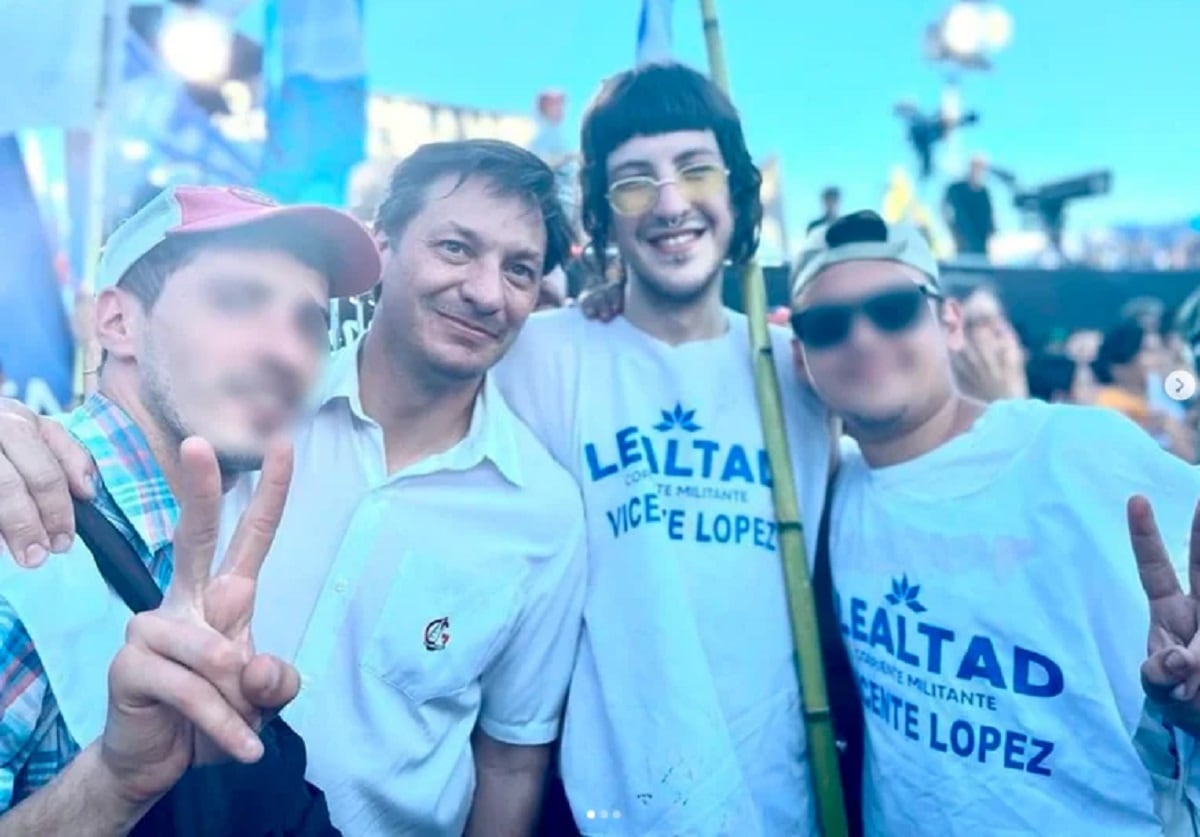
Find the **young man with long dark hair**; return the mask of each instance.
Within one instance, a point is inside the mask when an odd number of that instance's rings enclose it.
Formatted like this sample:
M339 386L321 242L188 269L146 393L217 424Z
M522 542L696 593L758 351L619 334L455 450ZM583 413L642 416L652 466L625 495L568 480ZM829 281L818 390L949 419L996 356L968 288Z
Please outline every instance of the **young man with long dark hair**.
M535 315L497 373L510 403L584 489L590 564L583 637L571 685L561 751L561 771L575 819L585 834L796 835L814 832L803 723L767 463L753 382L747 319L722 305L722 281L727 263L743 266L755 253L761 217L760 180L732 104L707 77L680 65L652 65L620 74L605 83L583 123L583 222L597 255L614 244L627 271L623 314L609 324L587 320L577 308ZM814 519L821 508L829 455L822 409L811 396L789 387L784 404L802 505ZM773 329L772 340L780 375L790 374L788 334ZM807 535L811 554L816 526Z

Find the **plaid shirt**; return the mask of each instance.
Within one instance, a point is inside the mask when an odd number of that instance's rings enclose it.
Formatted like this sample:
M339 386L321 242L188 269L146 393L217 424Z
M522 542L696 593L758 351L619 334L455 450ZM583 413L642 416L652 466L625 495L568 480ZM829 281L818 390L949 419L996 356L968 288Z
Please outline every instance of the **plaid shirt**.
M128 416L113 403L99 394L90 396L80 407L65 417L64 424L94 458L101 479L94 505L112 522L146 564L162 590L166 588L173 568L171 539L179 515L176 501L152 454L145 437ZM0 811L7 810L52 780L81 750L67 730L37 652L27 632L9 603L0 596L0 759Z

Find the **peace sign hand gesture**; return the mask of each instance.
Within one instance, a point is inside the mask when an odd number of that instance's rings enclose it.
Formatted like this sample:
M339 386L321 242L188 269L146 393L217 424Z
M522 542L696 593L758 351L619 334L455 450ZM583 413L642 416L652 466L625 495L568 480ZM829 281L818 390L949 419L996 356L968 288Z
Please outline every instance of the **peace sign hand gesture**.
M192 437L181 445L181 513L174 540L174 576L159 609L136 615L127 626L126 642L109 669L109 712L101 743L101 758L126 800L149 803L167 791L190 766L232 757L247 764L257 761L264 752L258 734L265 713L285 706L299 691L299 677L293 667L272 656L255 654L250 632L258 576L282 515L292 471L292 452L288 445L273 445L267 453L259 485L236 530L225 557L215 576L211 575L220 522L221 480L215 453L205 441Z
M1146 696L1161 707L1168 722L1194 736L1200 737L1200 504L1192 521L1189 554L1189 593L1183 592L1157 527L1150 504L1145 497L1135 496L1129 500L1127 508L1128 526L1140 577L1150 608L1150 631L1148 641L1148 655L1141 669L1143 686Z

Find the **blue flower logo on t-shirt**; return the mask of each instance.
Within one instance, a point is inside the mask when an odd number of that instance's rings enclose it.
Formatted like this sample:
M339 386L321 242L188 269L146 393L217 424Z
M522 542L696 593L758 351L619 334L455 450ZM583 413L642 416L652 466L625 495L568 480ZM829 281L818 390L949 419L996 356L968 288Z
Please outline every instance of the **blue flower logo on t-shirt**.
M672 411L666 410L660 410L663 421L653 426L660 432L670 431L674 426L689 432L696 432L702 428L693 421L695 410L684 410L678 401Z
M910 586L906 574L899 580L892 579L892 592L886 595L886 600L892 605L903 605L916 613L923 613L928 609L918 601L921 588L920 584Z

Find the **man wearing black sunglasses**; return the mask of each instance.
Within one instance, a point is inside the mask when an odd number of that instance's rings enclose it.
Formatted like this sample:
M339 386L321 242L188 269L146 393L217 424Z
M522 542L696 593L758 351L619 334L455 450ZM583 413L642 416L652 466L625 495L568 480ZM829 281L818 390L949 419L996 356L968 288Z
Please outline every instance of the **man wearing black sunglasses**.
M841 630L855 665L868 725L863 813L868 834L1079 833L1117 835L1195 834L1192 754L1197 723L1200 513L1192 525L1191 596L1182 593L1168 554L1182 558L1200 474L1162 451L1131 422L1108 411L1027 401L977 402L956 390L950 356L963 340L962 314L956 302L939 298L937 265L920 233L907 226L888 226L874 213L860 211L810 236L793 277L793 324L806 373L824 402L842 418L858 449L846 447L834 492L829 547ZM1173 534L1170 553L1161 543L1146 495Z

